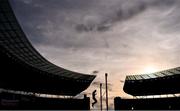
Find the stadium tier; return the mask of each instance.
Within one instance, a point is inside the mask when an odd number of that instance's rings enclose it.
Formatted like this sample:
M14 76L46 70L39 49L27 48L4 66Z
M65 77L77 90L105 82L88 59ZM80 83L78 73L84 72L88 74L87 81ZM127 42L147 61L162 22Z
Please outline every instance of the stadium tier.
M162 71L149 74L138 75L134 75L126 76L126 78L123 90L127 93L134 96L154 95L168 94L172 94L179 93L180 91L180 67L179 67L171 69Z
M21 28L15 16L8 0L0 0L0 62L1 71L0 78L0 88L20 91L40 93L46 94L65 95L73 96L78 94L87 88L91 83L94 80L95 76L93 75L82 74L64 69L53 64L40 55L34 48L28 40L25 34Z
M179 67L171 69L162 71L161 71L149 74L135 75L126 76L126 78L123 89L126 93L136 97L137 95L137 98L130 99L118 97L117 96L114 100L114 104L115 110L179 110L180 108L180 97L179 97L175 95L174 94L180 93L180 67ZM170 97L166 96L167 97L161 97L160 95L169 95L167 94L172 94L175 96L174 97ZM152 96L151 98L147 98L148 95ZM157 99L156 95L159 95ZM142 98L138 98L138 96L140 97L144 97Z
M180 97L176 97L162 98L152 98L136 99L125 99L118 97L117 96L114 100L115 110L179 110L180 108Z
M26 95L11 93L6 92L2 92L1 94L0 92L0 110L28 110L60 110L89 110L90 108L90 98L88 97L84 97L83 99L65 98L51 98L39 97L35 95Z

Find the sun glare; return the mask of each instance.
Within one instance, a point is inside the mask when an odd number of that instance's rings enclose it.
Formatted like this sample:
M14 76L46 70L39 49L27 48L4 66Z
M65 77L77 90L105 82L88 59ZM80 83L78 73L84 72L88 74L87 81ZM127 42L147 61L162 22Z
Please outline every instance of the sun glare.
M158 71L157 68L156 68L152 66L149 66L145 68L143 72L146 73L152 73Z

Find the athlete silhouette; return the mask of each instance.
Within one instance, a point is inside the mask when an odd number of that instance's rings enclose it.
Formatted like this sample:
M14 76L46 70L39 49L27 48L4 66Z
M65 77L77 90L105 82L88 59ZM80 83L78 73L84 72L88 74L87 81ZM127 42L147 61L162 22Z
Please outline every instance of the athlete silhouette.
M97 100L95 96L96 96L96 90L94 90L92 94L92 97L94 101L92 104L92 108L93 107L95 106L93 105L97 103Z

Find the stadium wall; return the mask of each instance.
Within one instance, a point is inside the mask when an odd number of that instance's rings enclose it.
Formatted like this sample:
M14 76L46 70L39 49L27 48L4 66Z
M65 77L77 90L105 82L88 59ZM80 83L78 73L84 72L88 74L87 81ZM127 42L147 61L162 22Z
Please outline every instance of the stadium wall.
M85 96L84 99L62 98L50 98L38 97L34 95L25 95L9 93L0 93L0 110L90 110L90 98Z
M153 98L137 99L124 99L120 97L116 97L114 100L114 106L115 110L180 110L180 97L176 97L164 98Z

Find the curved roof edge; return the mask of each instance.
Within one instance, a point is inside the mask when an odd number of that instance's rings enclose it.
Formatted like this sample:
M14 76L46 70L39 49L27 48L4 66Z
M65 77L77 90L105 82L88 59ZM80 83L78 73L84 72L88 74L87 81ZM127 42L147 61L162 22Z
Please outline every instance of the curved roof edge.
M86 89L89 86L96 76L94 75L89 75L75 72L68 70L65 69L53 64L40 55L38 51L36 51L27 38L20 26L15 16L8 0L1 0L0 3L0 50L1 58L2 60L6 60L6 62L2 62L1 64L4 68L13 69L16 75L11 74L6 69L5 73L0 76L2 80L0 83L2 83L0 87L5 88L16 90L34 91L38 91L37 87L33 89L33 84L34 86L36 85L43 88L39 88L39 92L46 92L51 93L67 95L75 95ZM16 83L12 84L7 81L13 81L17 80L22 77L24 77L23 83L22 84L29 86L29 89L20 87L18 83ZM15 80L11 80L9 77L13 76ZM52 87L57 86L61 88L54 88ZM38 78L42 83L38 83ZM41 75L43 79L44 77L44 80L41 79ZM52 82L47 84L46 82Z
M125 92L134 96L154 95L167 94L171 94L180 93L180 86L179 88L180 80L180 67L176 67L171 69L160 71L154 73L138 75L132 75L126 76L126 78L125 83L123 88L124 92Z

